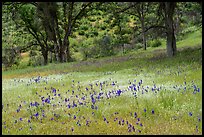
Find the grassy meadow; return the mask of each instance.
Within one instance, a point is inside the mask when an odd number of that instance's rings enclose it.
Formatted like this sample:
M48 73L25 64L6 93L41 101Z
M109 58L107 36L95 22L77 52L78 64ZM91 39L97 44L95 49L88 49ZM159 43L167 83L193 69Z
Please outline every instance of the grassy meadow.
M99 59L89 59L86 61L58 64L50 64L42 67L31 67L18 70L6 71L2 71L2 134L6 135L10 134L27 135L40 135L45 134L70 135L74 134L81 135L98 134L118 135L122 134L129 135L176 134L188 134L192 135L202 134L202 34L199 30L177 43L178 54L173 58L166 58L166 51L165 40L161 47L153 48L148 47L146 52L140 49L127 54L101 58Z

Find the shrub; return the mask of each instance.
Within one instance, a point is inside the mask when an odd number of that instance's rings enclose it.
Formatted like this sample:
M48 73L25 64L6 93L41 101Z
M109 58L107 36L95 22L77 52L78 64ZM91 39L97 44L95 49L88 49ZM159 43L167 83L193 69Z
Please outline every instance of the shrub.
M101 20L101 16L99 16L98 15L97 20Z
M103 38L96 41L95 41L97 46L99 46L99 54L101 57L113 55L114 54L113 50L114 52L113 47L112 40L111 36L107 35L106 34Z
M106 28L105 24L104 26L103 24L100 28L101 30L105 30Z
M85 31L88 30L88 26L84 25L79 27L81 28L80 29Z
M97 31L93 31L92 33L94 36L98 36L98 32Z
M96 18L93 18L93 17L89 19L91 22L95 22L96 20Z
M139 49L143 48L143 44L141 43L137 43L135 47L137 48L135 49Z
M86 38L89 38L89 34L87 33L85 34Z
M9 48L6 48L2 49L2 63L5 67L6 70L11 67L14 66L18 66L21 58L20 55L20 54L17 49L17 47L13 47Z
M146 44L150 47L158 47L162 45L161 41L158 39L156 39L154 40L150 41Z
M82 30L77 33L80 35L85 35L85 32Z
M43 63L44 59L40 52L36 51L30 51L30 58L29 59L28 66L39 66L45 64Z
M111 23L111 20L107 19L103 21L106 23L109 24Z

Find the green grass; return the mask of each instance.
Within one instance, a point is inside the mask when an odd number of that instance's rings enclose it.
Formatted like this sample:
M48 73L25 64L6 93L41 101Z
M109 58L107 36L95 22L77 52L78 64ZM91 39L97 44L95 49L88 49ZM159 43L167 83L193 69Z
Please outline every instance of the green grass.
M140 50L135 51L122 56L105 57L100 59L89 59L88 61L59 64L49 64L48 66L22 69L11 71L3 71L2 92L2 134L82 134L128 134L183 134L202 134L202 57L201 44L202 44L201 35L196 33L191 35L182 41L177 42L178 52L176 56L168 59L165 55L166 50L164 45L157 48L150 48L146 51ZM97 98L94 107L98 107L96 110L91 108L92 102L90 96L91 93L95 99L98 94L103 92L99 101ZM51 104L42 104L41 96L55 98L51 100ZM128 87L135 83L137 87L140 80L143 80L137 91L132 90ZM126 121L134 127L135 131L128 132L128 127ZM71 106L74 100L78 107L71 108L66 107L70 102ZM30 103L39 102L39 107L29 107ZM38 119L34 117L31 120L30 116L39 112ZM123 90L119 97L115 92L120 89ZM41 76L39 84L34 81L38 76ZM57 93L56 97L50 88L55 88ZM108 99L105 94L114 91ZM198 43L192 42L191 37L198 40ZM20 104L22 107L19 113L16 112ZM125 121L125 125L119 125L119 121ZM198 91L194 95L194 85ZM86 125L86 120L89 120L89 126ZM69 102L65 102L65 98L69 98ZM44 110L45 117L42 116L42 110ZM103 83L102 90L100 88L100 83ZM137 119L133 116L136 111ZM109 123L104 122L105 117ZM79 105L79 100L84 105ZM78 119L81 126L77 125ZM59 117L53 115L58 113ZM89 84L93 85L92 90ZM85 96L85 100L80 99ZM192 116L188 116L191 111ZM18 118L23 118L22 122ZM27 123L29 119L32 123ZM74 128L73 133L70 128ZM114 82L115 86L110 85ZM156 89L153 92L154 85ZM119 119L114 121L115 117ZM151 113L154 109L154 114ZM140 118L139 122L137 118Z
M189 34L185 36L186 38L185 39L178 42L177 43L178 46L181 47L191 46L198 45L202 44L202 38L201 40L202 34L202 29L199 29L199 30Z

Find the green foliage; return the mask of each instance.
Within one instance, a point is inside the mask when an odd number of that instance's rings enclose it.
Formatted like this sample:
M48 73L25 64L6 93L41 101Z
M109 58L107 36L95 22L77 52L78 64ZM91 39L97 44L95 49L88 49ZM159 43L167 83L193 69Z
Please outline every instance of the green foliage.
M82 30L78 32L78 34L83 36L84 34L85 36L85 32L86 31Z
M11 67L12 67L14 68L12 69L17 68L18 64L19 66L20 58L20 54L17 48L18 47L12 47L10 48L3 48L2 51L2 63L4 66L6 70Z
M28 66L34 66L34 67L43 65L43 58L40 52L32 50L31 50L29 54L30 58L29 59Z
M96 40L96 45L98 43L99 48L100 52L99 53L101 57L113 55L114 54L113 50L113 46L111 40L111 36L107 35L105 35L101 40L100 38L97 42Z
M95 22L96 20L96 18L95 17L91 17L88 19L92 22Z
M143 44L141 43L137 43L135 47L137 48L135 49L139 49L143 48Z
M82 30L86 31L90 28L86 25L81 25L79 29Z
M96 37L97 35L98 37L98 34L97 30L95 30L90 33L94 34L92 35Z
M158 47L162 45L162 43L159 39L156 39L148 41L147 45L150 47Z
M88 58L96 58L103 57L107 56L114 55L113 47L112 43L111 36L107 35L103 36L102 38L98 37L91 38L84 41L83 42L81 46L80 51L83 55L84 56L84 60L86 60Z
M194 31L198 30L198 27L196 26L191 26L189 27L188 27L184 29L181 31L181 35L183 35L194 32Z
M101 30L105 30L107 26L103 25L101 25L100 28Z

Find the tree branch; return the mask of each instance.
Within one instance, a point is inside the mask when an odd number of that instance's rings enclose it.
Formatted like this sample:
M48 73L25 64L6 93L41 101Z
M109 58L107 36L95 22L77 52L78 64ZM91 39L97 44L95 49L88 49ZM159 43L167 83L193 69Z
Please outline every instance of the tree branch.
M154 25L149 27L144 31L146 32L150 30L151 29L155 28L159 28L166 29L166 28L167 27L158 25Z
M151 26L146 29L145 30L144 32L146 32L150 30L151 29L160 28L164 29L165 34L167 31L166 32L166 27L164 26L157 25L153 25ZM141 30L137 35L140 35L142 32Z
M118 14L119 13L124 12L129 9L136 6L139 2L133 2L135 3L119 11L114 12L114 14Z
M89 4L83 4L82 7L83 7L80 11L75 17L73 20L73 25L79 17L80 17L87 7L91 5L93 3L91 2L87 3Z
M36 43L30 43L28 46L24 47L23 47L19 50L21 54L22 51L27 49L35 45L40 45Z

